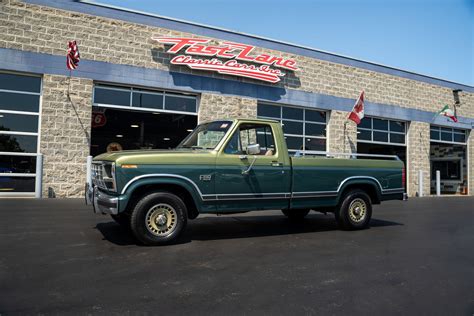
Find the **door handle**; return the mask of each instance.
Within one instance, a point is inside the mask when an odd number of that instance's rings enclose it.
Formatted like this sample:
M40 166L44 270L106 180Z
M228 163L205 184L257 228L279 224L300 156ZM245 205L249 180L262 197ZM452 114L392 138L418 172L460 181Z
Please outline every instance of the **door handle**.
M283 166L283 163L278 162L276 161L272 161L271 164L271 166L275 167L279 167Z

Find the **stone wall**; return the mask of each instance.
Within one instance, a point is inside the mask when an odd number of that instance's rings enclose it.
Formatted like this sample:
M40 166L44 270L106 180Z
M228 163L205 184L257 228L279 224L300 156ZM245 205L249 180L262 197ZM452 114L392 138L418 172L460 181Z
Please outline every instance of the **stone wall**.
M203 122L215 119L224 118L257 118L257 100L253 99L207 93L203 93L201 96L199 106L199 122Z
M357 152L357 125L352 121L346 120L350 112L338 111L331 111L328 122L327 127L327 139L328 143L327 150L334 153L353 153Z
M430 126L428 123L416 122L411 122L409 125L407 135L407 180L408 186L407 193L411 196L420 196L419 187L419 171L423 171L423 189L422 194L425 196L430 194L430 159L429 161L430 153Z
M86 158L89 154L89 145L83 127L90 133L92 90L93 83L91 80L74 78L71 81L70 92L72 105L67 96L69 78L62 76L44 75L43 80L43 85L40 151L44 156L43 167L43 196L47 197L49 192L58 197L82 197L84 188L86 169Z
M221 75L211 72L195 71L183 66L170 65L170 54L164 52L164 45L151 40L151 36L178 36L197 37L193 34L106 18L24 3L17 0L1 0L0 19L3 23L0 27L0 47L52 54L63 56L66 48L67 41L73 39L78 41L83 59L93 60L180 72L196 74L232 80L263 84L262 82ZM297 60L299 70L293 73L289 71L280 84L271 85L355 99L364 88L367 101L438 112L444 104L452 104L453 98L451 89L431 84L349 66L267 49L256 48L255 53L267 53ZM460 92L460 98L462 105L457 111L460 116L474 117L474 93Z

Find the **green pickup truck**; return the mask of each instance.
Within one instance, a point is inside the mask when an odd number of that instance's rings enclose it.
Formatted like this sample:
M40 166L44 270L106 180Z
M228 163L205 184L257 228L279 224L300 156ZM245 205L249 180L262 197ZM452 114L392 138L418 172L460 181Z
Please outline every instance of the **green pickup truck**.
M277 121L258 119L229 119L208 122L200 125L173 150L153 150L125 151L101 154L93 159L91 170L91 181L86 186L86 202L93 205L95 213L109 214L119 223L130 228L136 238L144 244L153 245L174 242L185 228L188 219L194 219L200 214L229 214L260 210L272 210L279 209L291 220L303 219L310 210L334 213L338 224L344 229L363 229L369 225L373 204L378 204L384 200L404 200L405 173L404 164L395 156L376 156L369 159L360 159L363 155L351 154L348 159L342 159L328 153L313 156L310 152L289 156L281 125Z

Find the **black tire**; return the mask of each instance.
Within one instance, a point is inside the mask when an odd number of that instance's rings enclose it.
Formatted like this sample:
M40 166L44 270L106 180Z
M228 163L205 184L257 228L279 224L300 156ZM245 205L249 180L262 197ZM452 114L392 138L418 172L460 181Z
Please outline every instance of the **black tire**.
M171 193L165 192L153 192L140 199L132 211L131 216L130 226L134 236L141 242L146 245L159 245L171 243L177 239L187 225L187 208L183 201L177 196Z
M121 213L116 215L111 215L112 219L120 225L125 228L129 229L130 227L130 215L125 213Z
M282 212L284 215L288 217L288 219L293 220L301 220L306 217L310 210L308 209L283 209Z
M364 190L357 189L347 192L343 197L338 209L335 212L335 218L341 228L347 230L358 230L368 228L372 214L372 204L369 196Z

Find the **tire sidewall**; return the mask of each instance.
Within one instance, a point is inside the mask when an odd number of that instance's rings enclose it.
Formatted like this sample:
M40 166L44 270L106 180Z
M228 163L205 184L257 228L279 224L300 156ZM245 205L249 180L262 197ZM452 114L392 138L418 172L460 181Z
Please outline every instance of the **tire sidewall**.
M361 229L368 227L372 214L372 205L370 197L362 190L355 190L351 191L346 195L340 208L338 214L336 214L336 218L345 229L350 229L354 230ZM352 220L349 214L349 207L352 201L358 198L362 199L365 203L367 208L366 213L365 219L360 222L356 222Z
M165 192L154 192L156 193L151 193L143 197L136 205L132 213L131 220L131 228L134 235L139 241L146 245L157 245L171 243L176 240L184 229L187 223L187 210L183 201L177 196L173 194ZM148 211L155 205L160 204L161 203L167 204L174 208L177 214L177 221L176 226L173 231L166 235L162 236L157 236L153 234L147 229L146 222L146 216Z

